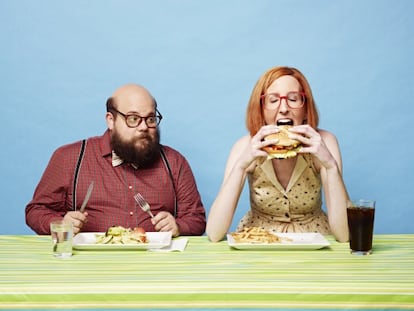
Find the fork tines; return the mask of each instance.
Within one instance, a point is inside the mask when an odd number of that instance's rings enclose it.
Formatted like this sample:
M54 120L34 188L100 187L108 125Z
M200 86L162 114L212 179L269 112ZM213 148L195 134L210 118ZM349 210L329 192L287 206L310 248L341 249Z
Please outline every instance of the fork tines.
M146 206L147 204L145 203L147 203L143 197L140 193L138 193L134 195L134 198L136 202L140 205L140 207Z
M150 210L150 206L149 204L143 197L140 193L138 193L134 195L134 198L135 200L144 212L146 212L152 217L154 217L151 211Z

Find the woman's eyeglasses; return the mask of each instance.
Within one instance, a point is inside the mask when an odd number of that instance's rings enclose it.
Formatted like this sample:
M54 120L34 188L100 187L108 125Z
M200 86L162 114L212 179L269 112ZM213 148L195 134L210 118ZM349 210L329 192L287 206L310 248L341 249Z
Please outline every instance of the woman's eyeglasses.
M269 110L273 110L277 109L280 105L284 98L288 106L292 109L296 109L300 108L304 105L305 101L305 94L304 92L300 92L292 91L293 92L288 92L286 96L281 96L281 95L277 93L273 93L265 94L261 95L261 103L263 104L264 108Z

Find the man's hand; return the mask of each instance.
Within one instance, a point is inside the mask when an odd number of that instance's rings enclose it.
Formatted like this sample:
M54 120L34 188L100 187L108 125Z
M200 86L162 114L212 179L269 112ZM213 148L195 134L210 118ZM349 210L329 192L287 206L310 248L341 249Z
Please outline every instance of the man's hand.
M151 219L152 223L157 231L166 232L170 231L172 232L172 236L175 237L179 236L179 229L177 225L174 217L170 213L163 211L161 212L160 212Z
M73 225L73 234L75 235L81 231L81 229L87 221L88 212L72 211L65 214L67 215L64 216L64 220L72 223Z

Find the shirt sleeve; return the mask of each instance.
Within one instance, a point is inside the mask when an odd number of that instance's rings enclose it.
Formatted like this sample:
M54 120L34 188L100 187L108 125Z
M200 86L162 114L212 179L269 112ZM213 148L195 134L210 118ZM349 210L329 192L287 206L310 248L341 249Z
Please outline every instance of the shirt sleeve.
M176 182L177 202L177 212L176 221L180 231L180 235L201 235L205 232L206 220L205 210L199 193L193 173L188 162L181 154L177 159L179 164L176 168L173 168L174 172L174 178Z
M54 219L60 219L72 208L71 197L71 184L72 176L69 175L69 172L74 172L74 167L77 155L74 148L67 146L63 146L56 150L53 154L36 188L32 199L27 205L25 211L27 225L38 234L50 234L50 222Z

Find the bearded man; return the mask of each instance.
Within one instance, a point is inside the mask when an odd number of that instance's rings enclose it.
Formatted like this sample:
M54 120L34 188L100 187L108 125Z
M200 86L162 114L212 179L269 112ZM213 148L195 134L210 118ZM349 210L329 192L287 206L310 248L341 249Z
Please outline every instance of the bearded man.
M174 237L181 235L203 235L206 226L205 211L193 174L188 162L177 150L160 144L160 135L159 124L162 118L154 98L144 87L134 84L128 84L118 88L107 101L106 123L108 128L102 136L93 137L60 147L54 153L35 191L32 199L26 207L26 224L38 234L50 234L50 222L57 219L63 219L73 224L74 234L81 232L105 232L110 226L123 226L127 228L141 227L146 231L171 231ZM141 209L134 199L136 193L141 194L150 205L153 217ZM88 188L93 181L94 187L84 211L79 210Z

